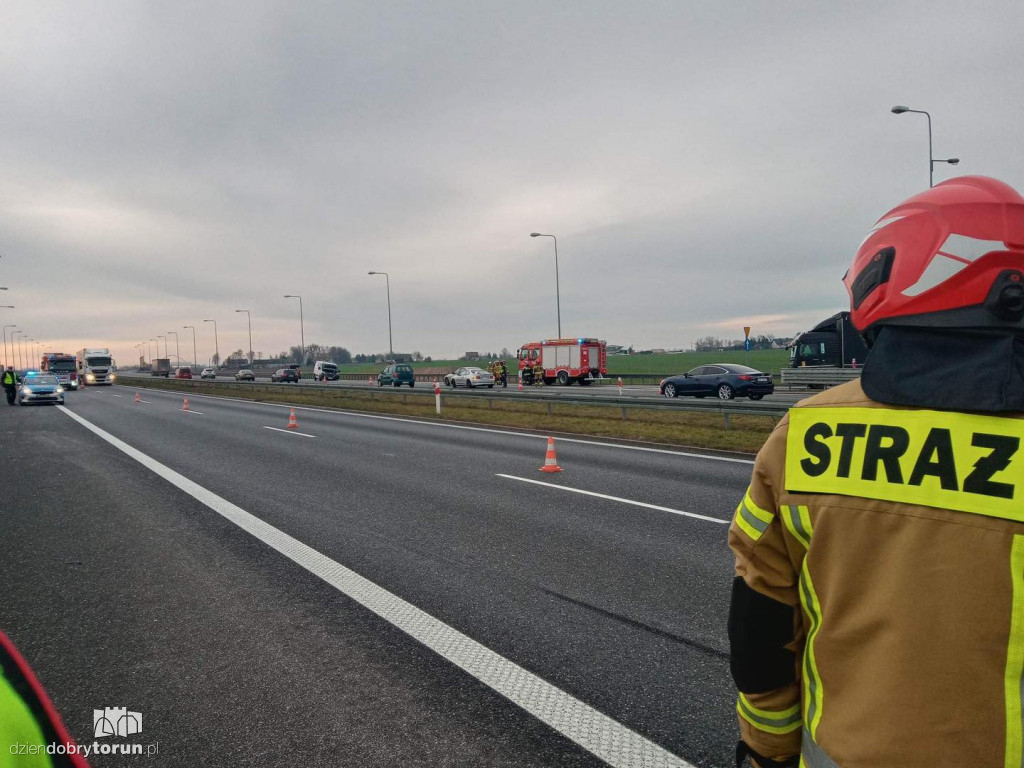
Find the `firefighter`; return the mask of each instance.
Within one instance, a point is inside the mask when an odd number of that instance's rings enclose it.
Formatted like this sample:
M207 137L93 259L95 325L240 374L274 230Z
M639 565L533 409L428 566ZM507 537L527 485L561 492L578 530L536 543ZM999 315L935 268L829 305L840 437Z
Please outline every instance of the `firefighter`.
M904 202L881 218L861 246L844 280L851 300L851 320L871 348L861 378L799 402L779 424L758 455L749 487L728 531L735 567L729 622L732 673L739 692L737 707L741 736L736 763L746 754L756 766L911 768L941 766L991 768L1022 765L1024 642L1024 275L1024 198L1006 184L980 176L947 181Z
M539 385L544 385L545 373L543 365L537 360L533 365L533 383Z

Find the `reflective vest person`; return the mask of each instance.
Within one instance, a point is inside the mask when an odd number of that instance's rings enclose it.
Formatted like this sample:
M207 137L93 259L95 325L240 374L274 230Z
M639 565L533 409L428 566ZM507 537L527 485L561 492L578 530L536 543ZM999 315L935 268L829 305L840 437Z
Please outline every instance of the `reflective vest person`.
M1024 252L1024 198L1006 184L984 177L964 177L942 183L891 209L872 227L844 279L851 301L851 321L871 348L860 378L801 402L781 421L757 456L750 485L731 524L728 541L736 559L728 628L741 738L736 756L763 768L797 765L808 768L1018 768L1024 764Z
M9 405L15 405L17 384L17 377L12 367L9 366L0 378L5 394L7 401Z

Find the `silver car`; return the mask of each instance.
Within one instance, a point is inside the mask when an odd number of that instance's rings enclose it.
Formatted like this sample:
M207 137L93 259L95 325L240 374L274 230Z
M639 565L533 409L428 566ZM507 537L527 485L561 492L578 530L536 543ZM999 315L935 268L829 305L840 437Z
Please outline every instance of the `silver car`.
M65 401L65 391L58 379L52 374L30 371L23 375L17 394L18 404L22 406L34 403L48 403L63 405Z
M477 367L464 367L458 369L452 373L445 375L444 380L445 385L454 388L461 386L472 388L480 386L486 386L493 389L495 383L495 379L493 375L487 371Z
M216 379L216 370L212 367L207 367L202 370L200 377L202 379Z

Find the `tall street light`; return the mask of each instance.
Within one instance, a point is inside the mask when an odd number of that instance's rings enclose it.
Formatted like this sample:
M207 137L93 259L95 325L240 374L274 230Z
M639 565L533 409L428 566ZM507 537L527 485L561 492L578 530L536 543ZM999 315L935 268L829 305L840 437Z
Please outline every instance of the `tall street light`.
M216 364L220 365L219 344L217 330L217 325L215 320L209 319L207 320L203 320L204 323L213 323L214 327L215 337L215 352Z
M13 356L8 357L8 352L6 330L9 328L17 328L16 324L7 324L3 326L4 359L4 366L5 368L11 365ZM12 344L13 342L13 331L12 333Z
M14 361L18 369L22 369L21 360L21 354L19 346L15 337L23 333L23 332L19 329L12 332L11 340L12 346L12 358L17 358Z
M159 355L159 342L155 339L148 339L148 343L156 343L156 354ZM152 352L152 348L150 348L150 355L151 361L155 357Z
M304 332L304 325L303 314L302 297L297 295L285 295L284 298L296 298L299 300L300 308L300 324L301 352L302 358L300 362L304 366L306 363L305 355Z
M187 329L191 329L193 333L193 337L194 357L193 364L198 367L198 363L196 343L196 336L195 327L191 325L187 325L182 328Z
M932 142L932 134L930 114L926 111L912 109L905 106L895 106L891 108L891 112L895 114L912 113L923 114L927 117L929 146L929 184L930 188L934 186L933 177L935 163L947 163L955 166L960 162L959 158L937 159L933 157Z
M554 235L534 232L529 235L534 238L539 237L551 237L554 242L555 265L556 283L556 305L558 325L558 338L562 338L560 319L560 298L559 283L558 266L557 237Z
M161 335L157 335L157 339L163 339L165 348L165 358L169 357L167 345L167 340L166 336ZM159 344L157 344L157 351L159 354Z
M387 297L389 328L389 358L394 359L393 347L391 314L390 299L389 276L387 272L369 271L368 275L384 275L386 279Z
M252 334L251 333L251 315L250 310L244 309L235 309L236 313L239 312L243 312L247 314L249 334L249 362L251 366L253 362Z
M181 367L180 348L179 339L176 331L168 330L166 334L174 334L176 342L176 349L177 365Z

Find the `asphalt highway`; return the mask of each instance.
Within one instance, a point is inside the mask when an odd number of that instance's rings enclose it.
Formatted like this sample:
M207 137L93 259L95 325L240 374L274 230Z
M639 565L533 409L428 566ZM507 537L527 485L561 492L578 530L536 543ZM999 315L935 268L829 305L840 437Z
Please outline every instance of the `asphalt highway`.
M34 666L76 740L92 744L92 709L119 706L144 713L144 732L132 739L159 749L154 757L91 757L96 766L321 766L449 766L732 765L736 731L725 628L732 562L725 543L727 522L750 477L750 460L576 440L556 441L561 473L541 474L547 440L539 435L297 407L297 429L288 430L289 407L198 396L182 411L182 395L145 389L138 404L127 386L70 392L65 408L0 408L3 477L0 623Z

